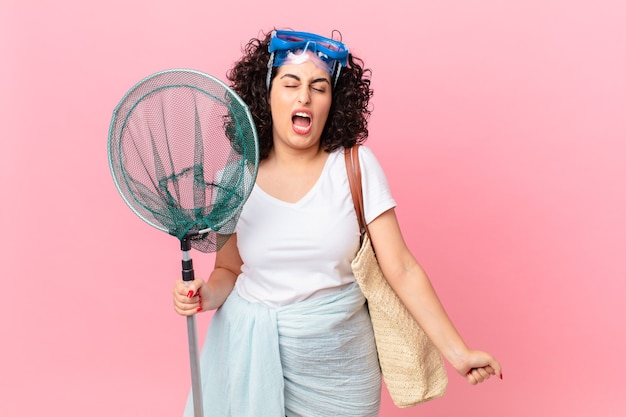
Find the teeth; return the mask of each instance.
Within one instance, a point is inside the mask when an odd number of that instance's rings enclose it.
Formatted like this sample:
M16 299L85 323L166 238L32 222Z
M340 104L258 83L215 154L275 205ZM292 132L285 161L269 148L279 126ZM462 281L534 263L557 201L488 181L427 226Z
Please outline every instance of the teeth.
M298 112L294 115L296 116L308 118L310 118L310 117L307 113L299 112Z

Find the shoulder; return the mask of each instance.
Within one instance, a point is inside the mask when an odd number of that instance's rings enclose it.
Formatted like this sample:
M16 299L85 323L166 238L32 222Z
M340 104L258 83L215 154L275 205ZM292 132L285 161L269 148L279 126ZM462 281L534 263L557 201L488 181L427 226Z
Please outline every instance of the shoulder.
M376 159L373 150L369 147L365 145L359 145L359 155L360 159L362 157L370 159Z
M368 175L368 171L372 175L378 176L382 174L384 175L382 167L372 149L364 145L359 145L358 152L359 166L364 175ZM341 147L331 152L329 156L330 161L329 165L334 166L345 166L345 148Z
M361 169L365 174L367 171L379 173L382 173L382 167L379 161L374 152L371 148L364 145L359 145L359 162Z

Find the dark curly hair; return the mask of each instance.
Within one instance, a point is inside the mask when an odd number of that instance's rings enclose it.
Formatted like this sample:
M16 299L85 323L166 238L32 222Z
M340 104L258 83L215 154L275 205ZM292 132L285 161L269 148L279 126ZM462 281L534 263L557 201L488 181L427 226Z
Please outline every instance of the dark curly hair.
M333 90L333 98L328 118L321 137L321 148L329 153L341 147L348 148L365 141L368 135L368 120L372 111L369 105L369 101L373 94L370 84L371 70L363 68L363 61L350 53L347 66L341 69L340 75ZM267 66L270 56L268 48L271 37L271 31L264 35L263 39L253 38L244 46L242 58L228 71L227 76L232 88L247 104L253 116L259 138L260 160L267 158L273 146L271 114L268 99L269 95L266 84Z

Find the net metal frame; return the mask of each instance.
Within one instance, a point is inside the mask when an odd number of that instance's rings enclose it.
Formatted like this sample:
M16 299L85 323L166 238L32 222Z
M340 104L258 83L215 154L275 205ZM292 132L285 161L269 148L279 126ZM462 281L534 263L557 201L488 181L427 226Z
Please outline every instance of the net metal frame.
M185 69L173 69L156 73L143 79L127 92L115 109L109 130L109 164L117 189L125 202L137 216L152 226L180 238L189 237L196 249L206 252L217 251L233 232L240 212L255 182L259 159L256 127L246 103L221 80L203 72ZM225 141L230 141L229 154L222 153ZM165 114L175 112L182 121ZM182 129L187 133L183 139L177 137ZM211 148L214 142L219 142L217 152ZM136 147L132 151L124 146ZM177 122L183 126L171 126ZM130 160L137 157L140 162ZM156 149L160 146L168 150Z

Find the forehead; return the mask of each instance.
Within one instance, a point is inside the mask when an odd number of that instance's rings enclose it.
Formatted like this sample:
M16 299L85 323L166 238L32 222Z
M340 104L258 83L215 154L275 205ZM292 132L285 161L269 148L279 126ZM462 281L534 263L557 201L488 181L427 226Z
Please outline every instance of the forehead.
M281 66L277 68L276 77L277 79L282 77L285 75L292 75L303 80L312 79L317 79L322 78L330 81L330 75L325 70L316 66L311 62L307 61L300 64L286 64Z

